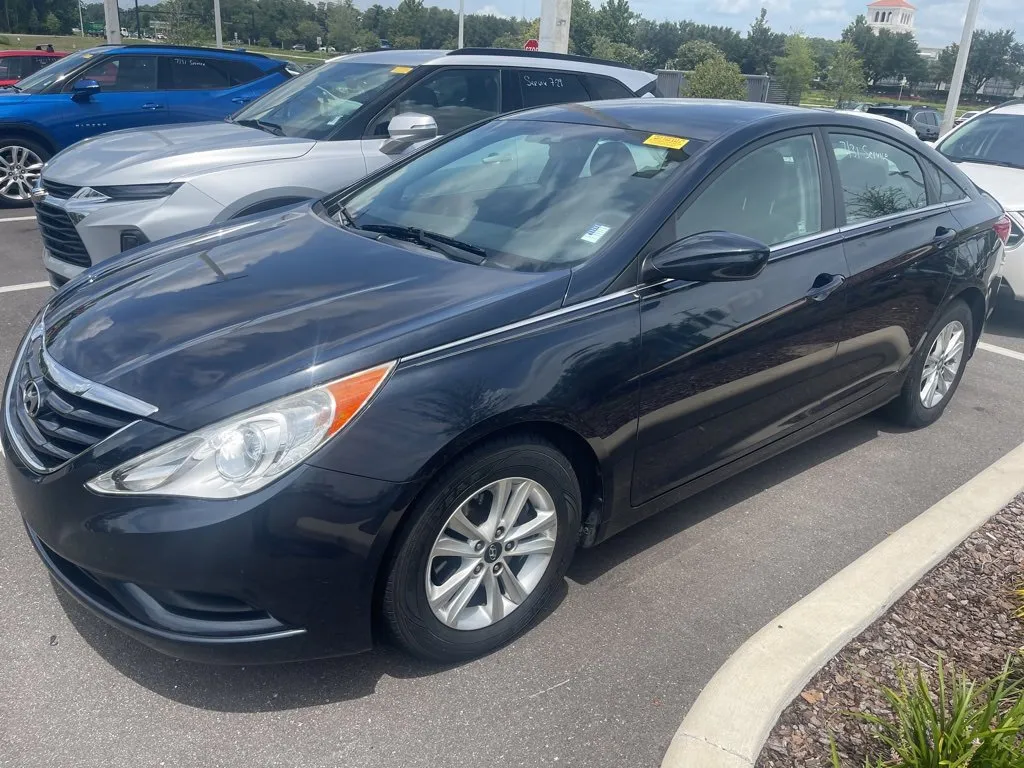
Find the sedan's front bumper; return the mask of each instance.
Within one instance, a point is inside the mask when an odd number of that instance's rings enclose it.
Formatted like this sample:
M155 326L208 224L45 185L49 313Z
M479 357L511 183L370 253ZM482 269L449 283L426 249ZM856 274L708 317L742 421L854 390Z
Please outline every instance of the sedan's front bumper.
M23 464L5 432L0 435L13 494L33 545L54 579L88 610L155 649L180 658L213 663L261 663L343 655L368 649L372 644L371 620L373 590L389 532L398 516L406 487L303 465L270 486L241 499L226 501L128 496L101 496L85 489L84 482L96 472L96 462L85 455L48 474L39 474Z

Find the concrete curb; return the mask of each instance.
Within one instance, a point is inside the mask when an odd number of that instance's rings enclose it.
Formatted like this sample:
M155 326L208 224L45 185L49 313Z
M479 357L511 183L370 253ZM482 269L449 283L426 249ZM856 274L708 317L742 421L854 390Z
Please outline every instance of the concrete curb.
M780 715L815 673L973 532L1006 505L1024 488L1024 447L1023 443L870 550L757 632L728 659L702 691L675 734L662 763L662 768L753 768L764 744Z

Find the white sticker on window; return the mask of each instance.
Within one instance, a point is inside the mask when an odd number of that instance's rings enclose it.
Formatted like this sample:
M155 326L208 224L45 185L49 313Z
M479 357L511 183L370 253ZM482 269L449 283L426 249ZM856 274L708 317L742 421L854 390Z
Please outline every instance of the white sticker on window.
M601 224L593 224L580 238L580 240L593 244L599 242L611 229L611 227Z

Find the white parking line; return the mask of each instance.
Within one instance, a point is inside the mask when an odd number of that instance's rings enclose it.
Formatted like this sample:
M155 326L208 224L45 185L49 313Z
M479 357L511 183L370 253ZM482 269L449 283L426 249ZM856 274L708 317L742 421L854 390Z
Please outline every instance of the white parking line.
M32 216L5 217L0 217L0 223L5 222L32 221L36 220L36 218L33 214Z
M0 286L0 293L14 292L42 288L51 286L49 282L44 281L42 282L38 282L5 286Z
M1018 360L1024 361L1024 353L983 342L979 342L976 346L980 349L998 354Z

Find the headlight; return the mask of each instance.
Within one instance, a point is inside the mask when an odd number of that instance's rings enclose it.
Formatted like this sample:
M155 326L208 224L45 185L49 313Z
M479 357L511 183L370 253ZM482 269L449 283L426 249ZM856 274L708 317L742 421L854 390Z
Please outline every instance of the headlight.
M125 201L159 199L173 194L183 183L176 183L82 187L73 195L71 199L100 202L111 200L121 200Z
M160 495L216 499L237 498L262 488L305 459L345 426L363 407L386 379L395 363L389 363L272 402L227 419L172 441L95 478L86 484L89 489L104 494Z

